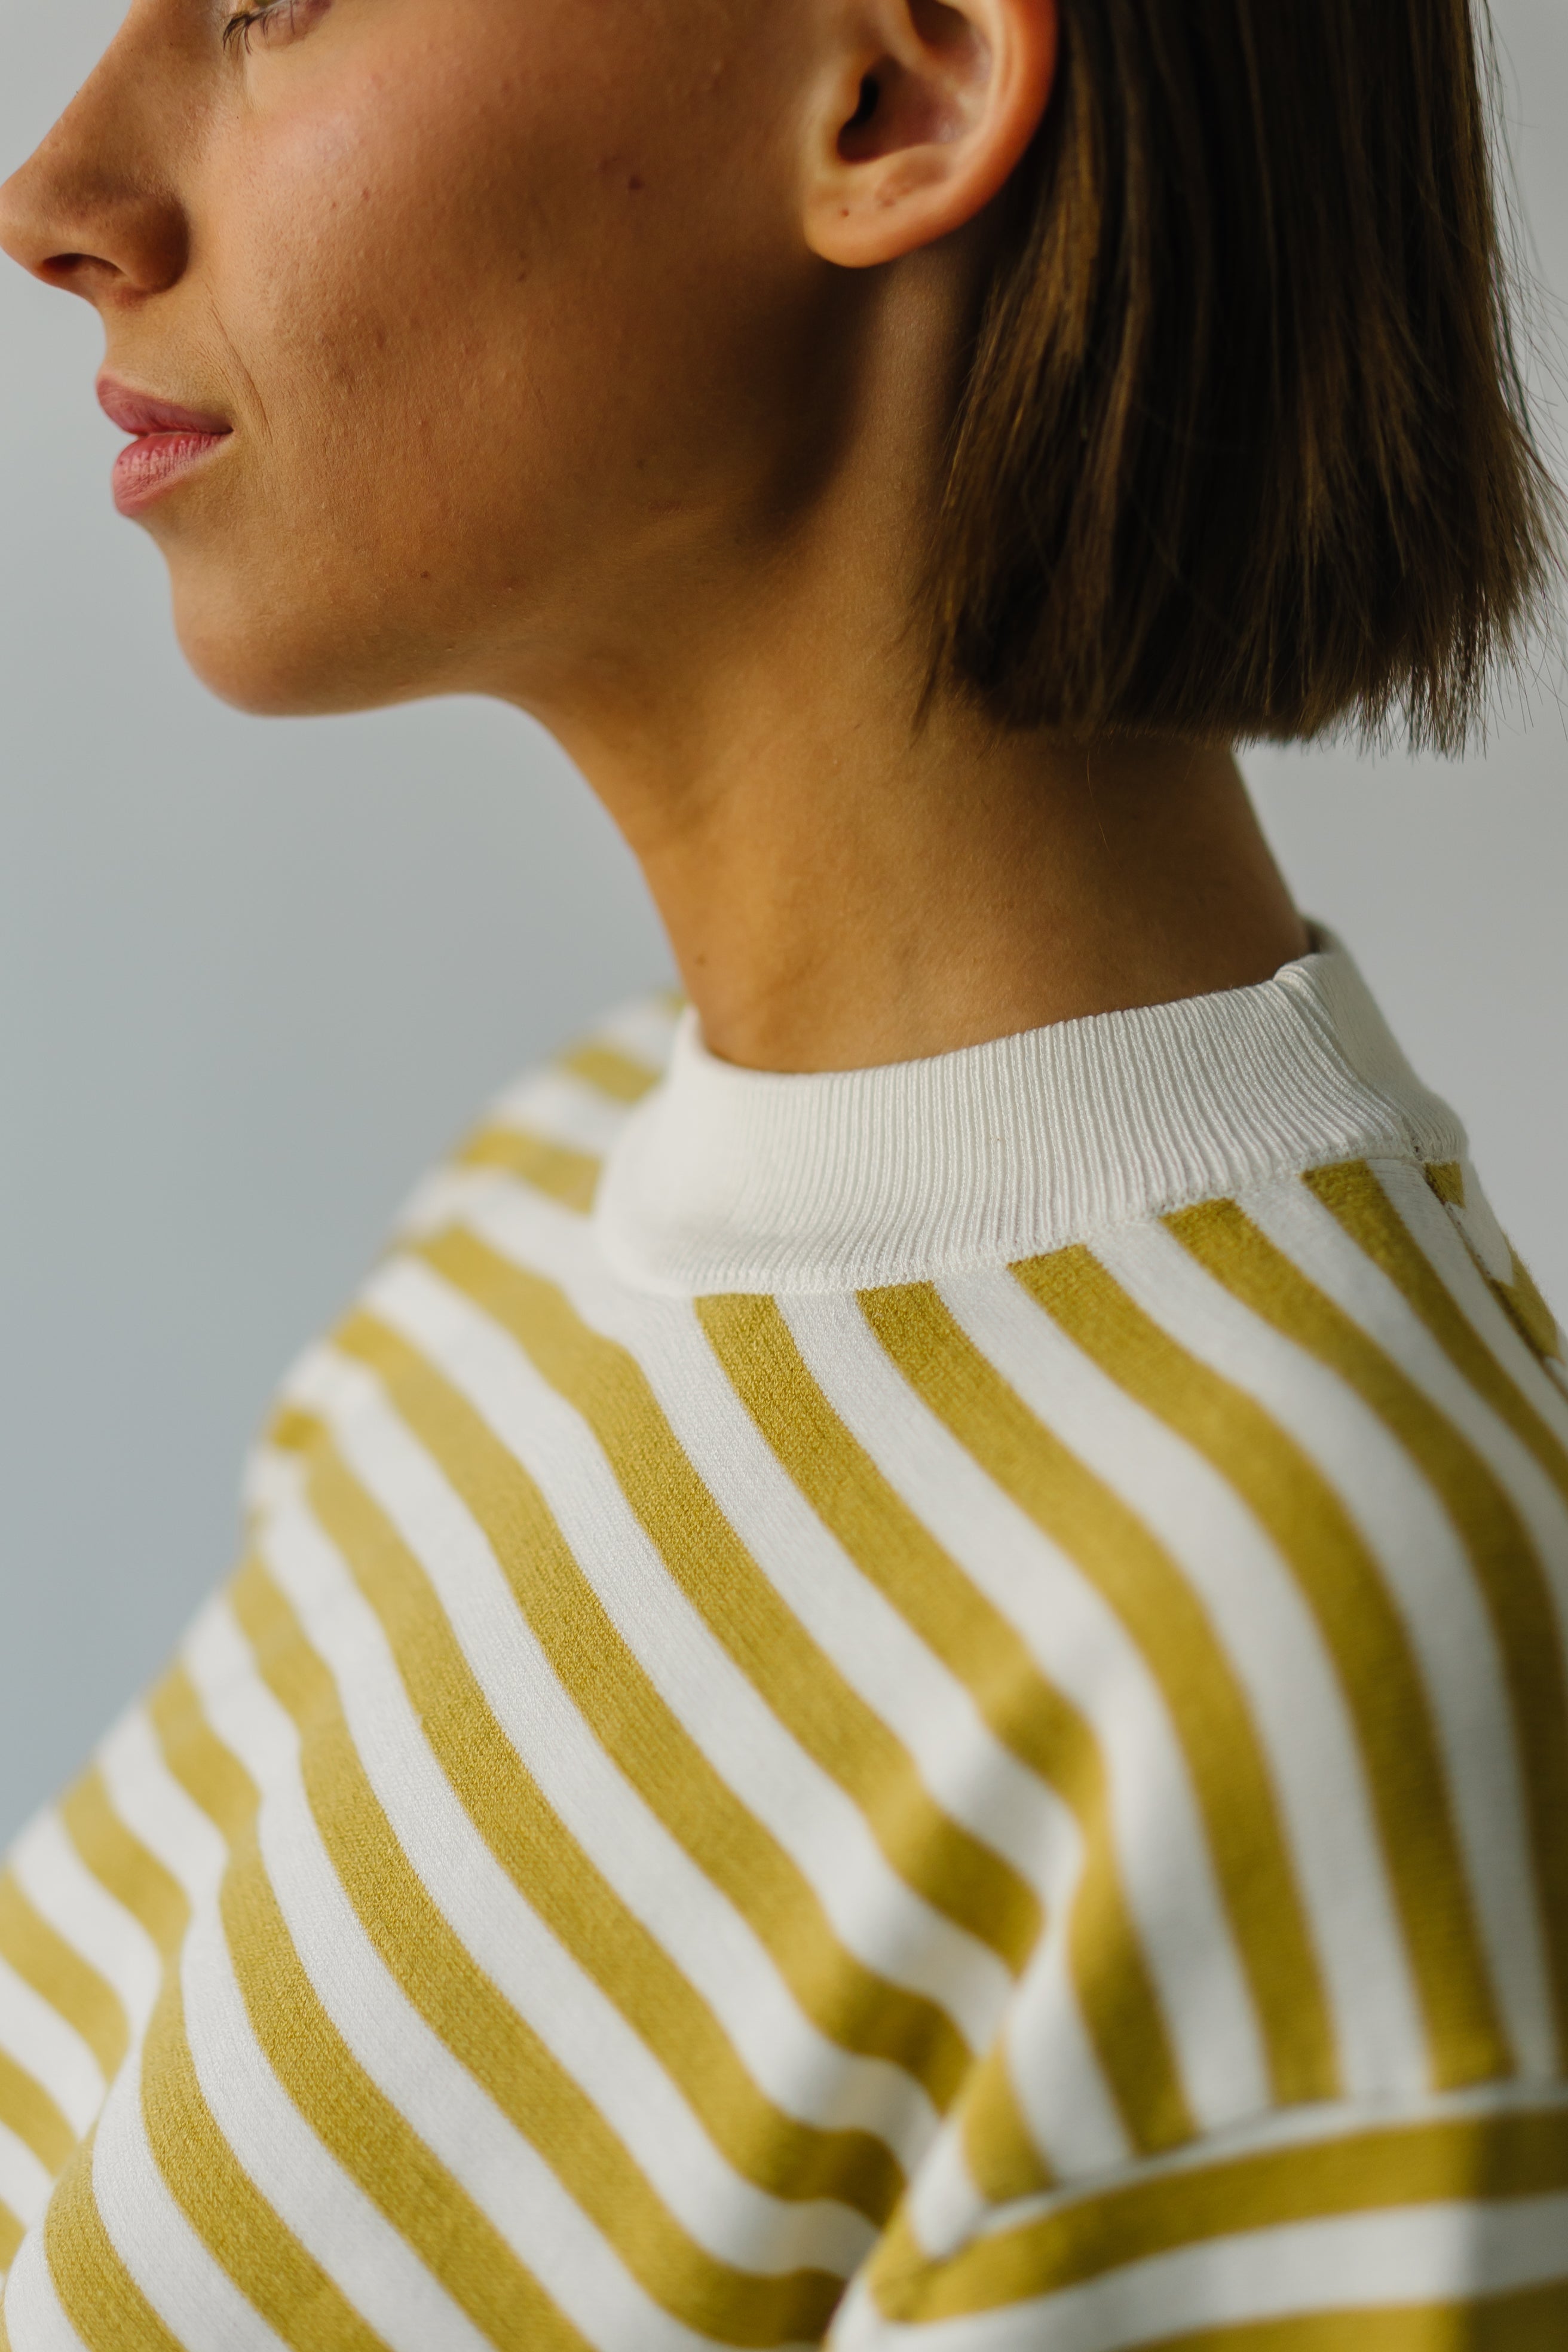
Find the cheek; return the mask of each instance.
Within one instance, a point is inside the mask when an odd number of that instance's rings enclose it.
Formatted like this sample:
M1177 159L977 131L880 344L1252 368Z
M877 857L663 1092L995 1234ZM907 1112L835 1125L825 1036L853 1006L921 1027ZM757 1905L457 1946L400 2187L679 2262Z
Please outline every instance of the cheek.
M258 125L243 171L229 175L213 210L216 293L224 330L253 389L268 472L316 499L324 483L355 490L331 501L352 537L416 507L447 508L481 488L486 471L536 478L551 450L568 472L616 410L624 428L642 382L651 394L670 334L655 332L662 288L679 272L679 243L651 190L658 160L633 150L595 107L550 110L532 88L503 111L457 84L418 109L405 105L381 77L328 114Z
M225 327L252 388L270 463L332 466L341 459L340 440L366 412L416 406L425 378L440 371L456 322L449 263L465 206L457 172L439 169L438 143L428 132L414 142L398 139L398 125L363 109L282 124L264 132L213 213L215 295Z
M549 607L581 593L585 573L621 567L638 535L715 505L753 458L747 446L776 390L767 346L800 274L753 144L746 160L751 206L713 204L727 111L716 92L710 122L694 121L689 91L659 105L652 60L629 60L598 84L542 69L505 77L447 57L384 64L356 86L334 83L331 106L256 115L209 178L207 289L234 367L247 443L210 532L193 533L174 582L186 651L217 690L258 708L320 708L430 688L420 668L485 631L500 605Z

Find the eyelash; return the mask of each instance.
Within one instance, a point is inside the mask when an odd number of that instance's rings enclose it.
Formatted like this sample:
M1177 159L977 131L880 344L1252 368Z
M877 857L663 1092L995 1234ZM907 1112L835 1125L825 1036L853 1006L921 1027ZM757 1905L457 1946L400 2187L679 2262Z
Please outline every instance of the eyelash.
M296 0L259 0L259 4L241 8L227 16L222 23L221 40L226 48L237 41L244 50L249 50L251 31L254 27L287 15L292 26Z

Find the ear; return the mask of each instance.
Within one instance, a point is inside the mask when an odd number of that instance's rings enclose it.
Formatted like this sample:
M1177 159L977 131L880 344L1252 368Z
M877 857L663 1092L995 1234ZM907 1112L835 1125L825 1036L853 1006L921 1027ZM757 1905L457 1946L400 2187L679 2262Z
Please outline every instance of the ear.
M1058 0L848 0L830 16L836 51L825 67L810 123L805 226L811 249L831 263L859 268L896 259L966 225L995 196L1018 163L1043 118L1053 85L1058 52Z

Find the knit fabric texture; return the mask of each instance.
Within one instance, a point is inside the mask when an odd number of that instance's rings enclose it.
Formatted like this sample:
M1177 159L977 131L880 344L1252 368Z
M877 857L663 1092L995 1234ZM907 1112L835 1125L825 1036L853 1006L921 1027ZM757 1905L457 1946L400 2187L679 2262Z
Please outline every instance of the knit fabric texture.
M17 1842L0 1884L0 2344L25 2352L673 2352L822 2345L861 2352L1534 2352L1568 2340L1568 1386L1555 1323L1485 1203L1455 1117L1415 1080L1346 953L1327 938L1258 988L1083 1021L890 1069L783 1077L722 1065L670 1001L628 1006L507 1092L420 1192L348 1316L291 1370L249 1469L246 1550L161 1681Z

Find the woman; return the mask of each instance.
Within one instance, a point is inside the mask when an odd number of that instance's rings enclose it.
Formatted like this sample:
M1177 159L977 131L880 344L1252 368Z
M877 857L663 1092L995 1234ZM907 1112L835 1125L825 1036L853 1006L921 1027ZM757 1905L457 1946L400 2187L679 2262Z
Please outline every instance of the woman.
M1415 1080L1344 952L1295 913L1250 813L1230 746L1359 719L1454 748L1550 576L1549 511L1509 352L1475 46L1464 0L268 0L226 16L192 0L139 0L95 76L3 196L7 250L101 312L118 499L165 551L184 649L214 690L253 711L327 711L460 689L509 698L555 730L642 859L691 1001L632 1006L511 1092L422 1195L352 1314L290 1376L251 1473L251 1549L158 1686L17 1845L0 1900L0 2221L13 2352L804 2345L1337 2352L1546 2346L1568 2328L1568 1401L1556 1328L1485 1207L1455 1117Z

